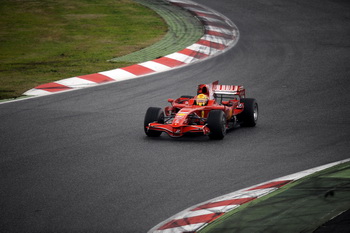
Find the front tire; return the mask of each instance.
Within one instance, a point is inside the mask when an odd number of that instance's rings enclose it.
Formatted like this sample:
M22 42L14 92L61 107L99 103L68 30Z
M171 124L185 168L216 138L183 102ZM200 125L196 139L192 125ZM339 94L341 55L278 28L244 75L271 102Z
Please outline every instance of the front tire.
M162 109L161 108L153 107L149 107L147 111L144 120L144 130L146 135L150 137L159 137L162 133L161 131L149 130L148 131L146 127L148 127L149 123L151 123L155 122L163 124L164 122L164 113Z
M243 98L240 100L244 105L244 109L242 113L237 116L239 121L240 121L242 126L247 127L255 127L257 123L258 119L258 105L255 99L251 98Z
M208 116L207 123L210 130L210 134L208 135L210 139L219 140L223 139L226 134L226 116L224 112L220 110L214 110L210 111Z

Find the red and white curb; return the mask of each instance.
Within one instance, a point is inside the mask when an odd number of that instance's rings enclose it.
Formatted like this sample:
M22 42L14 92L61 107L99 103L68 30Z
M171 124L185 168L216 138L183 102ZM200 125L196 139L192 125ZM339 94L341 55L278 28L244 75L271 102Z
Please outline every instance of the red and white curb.
M200 20L204 28L204 35L194 44L182 50L154 60L145 62L122 68L85 75L69 78L41 85L25 92L23 95L32 96L39 96L66 91L94 86L111 82L117 82L141 77L159 72L162 72L193 63L219 54L233 47L237 42L239 37L239 33L237 28L229 19L217 12L209 8L188 0L166 0L170 3L176 6L181 7L191 13Z
M276 179L234 192L199 204L191 207L175 215L166 220L149 230L148 233L194 233L204 228L208 224L212 222L226 213L244 204L266 195L276 190L285 185L293 182L301 178L336 165L350 161L350 159L332 163L293 174Z

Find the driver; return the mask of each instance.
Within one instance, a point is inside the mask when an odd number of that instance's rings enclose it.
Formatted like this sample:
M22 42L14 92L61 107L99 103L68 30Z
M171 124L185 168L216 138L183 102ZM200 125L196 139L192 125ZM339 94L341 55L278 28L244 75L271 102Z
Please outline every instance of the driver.
M200 106L204 106L207 105L208 101L208 96L204 94L199 94L198 96L197 94L196 100L196 104Z

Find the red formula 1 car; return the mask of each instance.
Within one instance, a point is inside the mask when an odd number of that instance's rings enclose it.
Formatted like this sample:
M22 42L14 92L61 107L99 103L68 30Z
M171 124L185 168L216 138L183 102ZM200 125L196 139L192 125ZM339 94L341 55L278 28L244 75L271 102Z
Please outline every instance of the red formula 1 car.
M147 136L152 137L156 137L160 136L162 132L166 132L170 137L180 137L188 133L200 133L209 136L210 139L223 139L227 130L239 125L243 126L252 127L256 125L258 118L258 105L255 99L251 98L245 98L245 90L243 86L225 85L219 85L217 81L210 84L199 84L197 92L197 96L182 96L177 99L167 99L171 106L165 107L164 112L161 108L151 107L147 110L144 121L144 129Z

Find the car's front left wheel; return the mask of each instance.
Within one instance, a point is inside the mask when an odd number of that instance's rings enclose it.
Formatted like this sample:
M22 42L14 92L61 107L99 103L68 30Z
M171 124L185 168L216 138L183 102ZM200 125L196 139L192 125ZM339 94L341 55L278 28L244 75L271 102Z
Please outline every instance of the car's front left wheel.
M144 130L147 136L152 137L159 137L162 133L161 131L151 130L147 129L149 123L153 123L154 122L163 124L164 122L164 113L162 109L161 108L153 107L149 107L147 111L144 120Z

